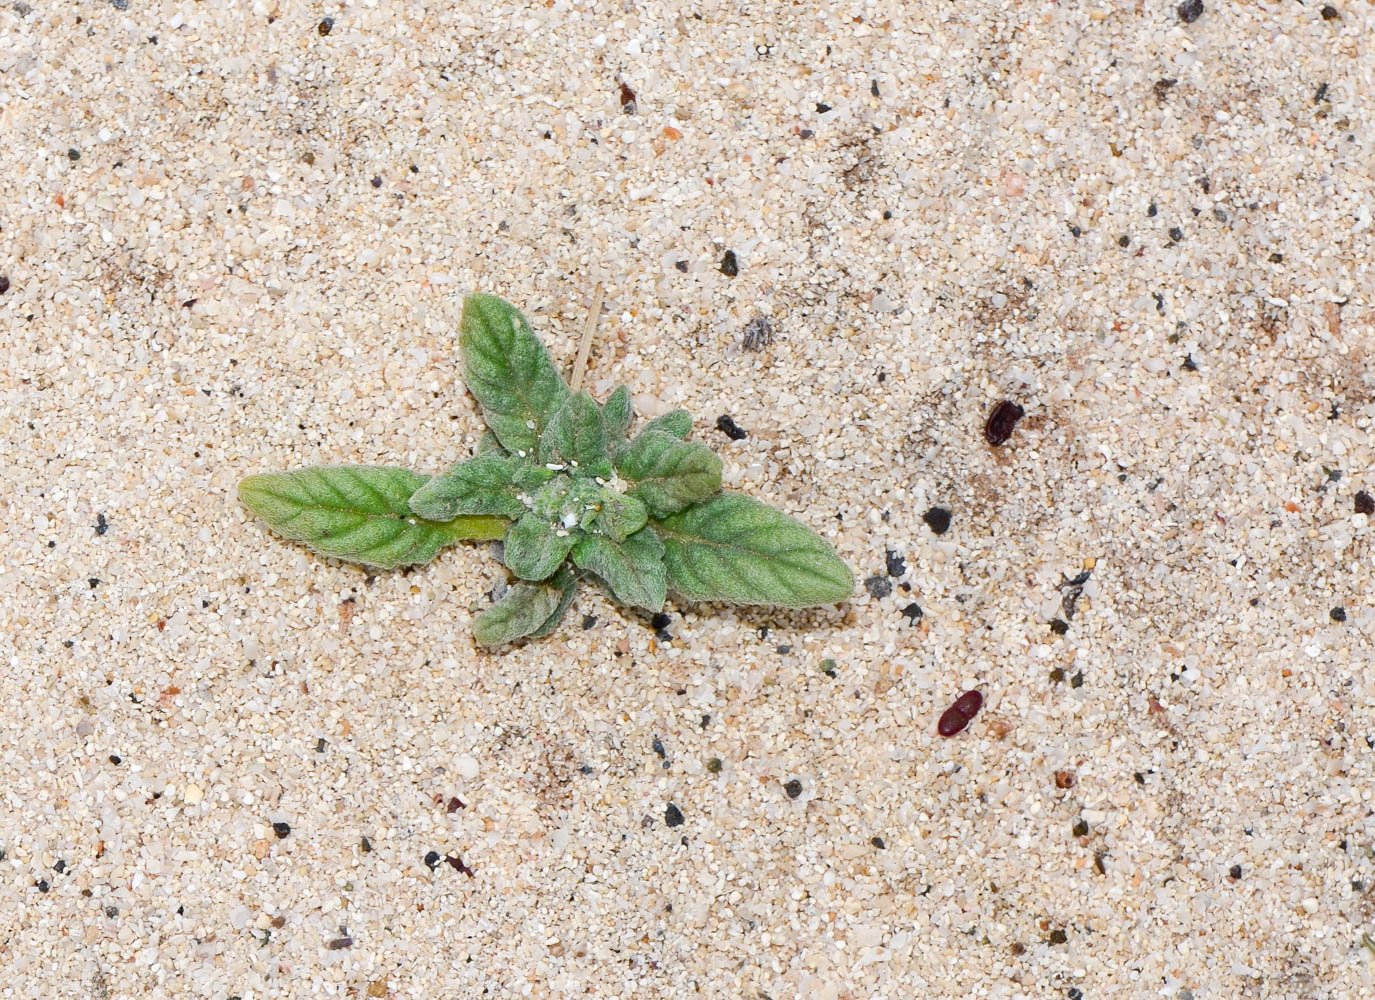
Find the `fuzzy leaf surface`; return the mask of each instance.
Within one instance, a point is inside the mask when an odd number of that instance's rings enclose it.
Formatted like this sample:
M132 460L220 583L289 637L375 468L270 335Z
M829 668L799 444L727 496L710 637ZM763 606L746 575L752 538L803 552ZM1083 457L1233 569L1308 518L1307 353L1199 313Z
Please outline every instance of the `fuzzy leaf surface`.
M497 518L460 519L461 524L447 524L421 518L409 508L409 499L428 479L403 468L372 466L336 466L308 468L250 476L240 482L237 493L246 507L284 537L302 542L321 554L385 569L429 562L443 546L462 537L476 537L462 529L477 522L501 524ZM484 537L501 537L498 531Z
M652 524L665 544L665 564L670 589L688 600L771 605L796 608L831 604L845 600L853 590L852 573L827 542L808 527L772 507L741 494L723 493Z
M608 440L615 443L623 442L626 437L633 414L629 386L621 385L615 389L604 405L602 412Z
M557 627L576 596L579 574L565 565L559 569L546 585L556 588L559 592L559 601L554 611L538 629L531 634L531 638L540 638L549 634Z
M594 573L604 581L617 600L622 603L655 611L662 609L666 595L666 581L664 559L664 545L652 528L646 527L619 544L604 535L587 535L580 539L574 549L574 562L581 568Z
M588 526L589 530L605 535L618 543L641 530L646 525L649 513L645 505L634 497L621 494L607 488L598 488L598 502L601 509L591 520Z
M575 587L571 574L563 573L564 579L555 578L548 583L517 583L511 586L501 600L477 616L473 623L473 634L476 641L484 645L497 645L528 637L534 637L552 631L571 601Z
M668 434L679 439L686 439L692 429L692 418L690 412L684 409L677 409L669 412L651 420L644 428L642 432L655 431Z
M605 429L600 408L586 392L580 392L569 397L551 419L539 441L539 462L567 465L572 473L583 476L610 476L612 470L609 460Z
M505 450L496 436L489 428L482 433L476 448L476 453L480 455L493 452L505 454Z
M652 516L663 517L710 497L721 490L722 460L704 444L682 441L664 432L647 429L616 454L616 468L621 476L635 484L629 494L644 503Z
M446 472L429 480L414 493L409 501L411 510L428 520L445 521L462 514L489 514L514 519L525 514L525 507L516 496L520 491L513 481L515 474L527 465L517 458L490 452L456 464Z
M532 514L527 514L510 527L504 542L504 557L508 568L520 578L533 581L545 580L557 570L572 549L575 538L567 531L560 532L547 520Z
M542 343L535 336L521 312L497 296L474 293L465 300L461 323L460 342L466 386L482 407L485 420L505 450L533 455L540 437L551 418L569 396L569 389Z

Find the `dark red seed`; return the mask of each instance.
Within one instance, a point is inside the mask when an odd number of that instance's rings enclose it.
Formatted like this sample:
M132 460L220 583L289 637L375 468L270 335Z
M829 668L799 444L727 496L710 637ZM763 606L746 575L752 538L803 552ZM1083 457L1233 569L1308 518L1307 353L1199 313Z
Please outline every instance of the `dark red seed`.
M942 715L938 724L938 733L945 737L953 737L963 730L980 710L983 702L983 695L977 690L970 690L961 695Z
M1010 437L1017 423L1024 415L1025 411L1021 406L1009 400L1003 400L994 407L987 421L984 431L985 437L990 445L999 446L1005 443Z

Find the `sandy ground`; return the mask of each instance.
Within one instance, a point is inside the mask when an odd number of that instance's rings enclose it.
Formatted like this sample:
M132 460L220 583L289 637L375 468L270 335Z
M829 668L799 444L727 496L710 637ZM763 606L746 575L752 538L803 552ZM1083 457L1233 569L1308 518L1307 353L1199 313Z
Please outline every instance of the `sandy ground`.
M0 997L131 997L1084 998L1363 998L1375 991L1375 800L1375 610L1371 602L1375 309L1375 7L1363 2L1144 3L732 3L337 4L32 0L0 9L0 656ZM495 654L474 649L468 625L503 572L484 546L457 546L425 569L372 575L281 542L240 508L233 487L242 475L318 462L388 462L432 472L469 453L483 427L458 376L455 329L464 293L481 288L515 300L569 368L597 281L607 292L587 383L599 395L626 381L644 414L686 405L738 488L785 508L826 534L864 582L845 607L812 613L672 605L668 637L588 592L550 640ZM935 721L961 691L978 686L988 702L964 734L942 740ZM985 443L984 420L1001 398L1026 408L1006 445ZM775 340L747 351L743 333L760 316ZM749 435L733 442L714 425L726 413Z

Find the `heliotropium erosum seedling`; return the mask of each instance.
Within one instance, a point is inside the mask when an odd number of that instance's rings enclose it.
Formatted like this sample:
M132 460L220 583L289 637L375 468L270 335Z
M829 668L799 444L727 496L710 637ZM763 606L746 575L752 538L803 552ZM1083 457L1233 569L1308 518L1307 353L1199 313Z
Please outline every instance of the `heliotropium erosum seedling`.
M594 576L619 603L658 612L670 592L682 599L799 608L843 602L853 590L853 576L828 543L804 524L746 495L722 491L722 460L703 444L688 440L692 422L687 411L673 411L650 421L633 436L630 391L621 385L601 407L586 393L571 390L520 312L501 298L475 293L464 302L460 337L465 380L490 427L475 456L430 479L403 468L372 466L315 467L247 477L238 486L242 503L280 534L325 555L384 569L430 562L446 544L461 540L503 540L503 562L519 580L473 622L475 639L489 645L545 635L558 625L582 576Z

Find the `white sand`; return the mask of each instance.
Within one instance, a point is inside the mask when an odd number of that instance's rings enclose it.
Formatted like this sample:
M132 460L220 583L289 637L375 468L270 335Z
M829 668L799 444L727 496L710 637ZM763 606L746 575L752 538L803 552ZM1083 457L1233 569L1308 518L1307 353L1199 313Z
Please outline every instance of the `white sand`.
M1375 6L1218 2L1187 25L1169 4L827 3L438 4L108 3L29 2L0 13L0 437L0 997L712 997L1364 998L1375 992L1375 928L1372 529L1353 498L1375 487L1375 232ZM599 396L627 381L648 413L683 404L726 459L728 484L786 508L830 536L861 579L884 574L886 549L907 561L892 594L813 614L675 606L669 643L588 592L552 639L497 655L474 650L468 625L502 571L483 546L456 547L427 568L375 577L276 539L233 496L242 475L319 462L392 462L431 472L468 453L482 427L458 375L454 328L467 290L497 291L522 306L567 369L598 280L607 296L586 382ZM966 733L943 741L935 719L961 691L977 684L988 702ZM1001 397L1028 411L1002 449L982 441L983 419ZM773 320L775 343L746 353L741 333L760 314ZM1059 583L1092 567L1067 632ZM940 538L921 519L933 504L954 515ZM750 434L734 444L712 425L725 412Z

